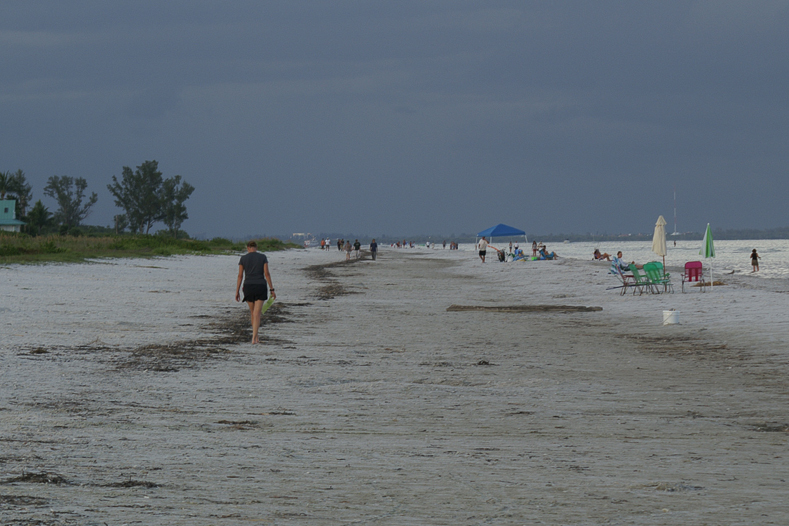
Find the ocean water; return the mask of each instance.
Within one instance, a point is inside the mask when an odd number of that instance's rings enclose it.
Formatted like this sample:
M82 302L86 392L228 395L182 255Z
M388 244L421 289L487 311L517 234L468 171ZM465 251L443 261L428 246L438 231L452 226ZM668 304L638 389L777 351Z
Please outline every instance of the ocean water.
M712 263L713 273L724 272L750 273L751 269L750 252L755 248L760 256L760 271L754 275L761 278L789 278L789 240L726 240L714 241L716 257L706 261L699 253L701 249L701 241L677 241L675 247L669 235L667 242L668 253L665 259L667 267L683 267L686 261L703 261L705 271ZM614 242L609 241L596 243L589 242L567 243L546 243L549 252L554 251L561 257L585 260L591 260L594 249L599 248L602 252L614 255L621 250L626 261L635 261L640 264L663 259L651 252L651 241L630 241ZM508 248L509 239L494 239L492 245L498 248ZM476 252L474 244L460 244L459 249L463 251ZM531 239L527 244L519 243L526 253L531 254Z

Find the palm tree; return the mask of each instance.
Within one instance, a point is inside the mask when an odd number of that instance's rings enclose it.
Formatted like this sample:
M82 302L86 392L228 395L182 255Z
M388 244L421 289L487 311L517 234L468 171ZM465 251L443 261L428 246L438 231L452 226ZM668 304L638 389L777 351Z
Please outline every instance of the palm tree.
M11 173L7 172L0 171L0 199L5 199L7 192L11 191Z
M8 180L8 191L16 195L18 207L20 212L19 217L24 217L27 211L27 207L32 198L31 187L27 182L23 169L18 169L14 174L6 173Z
M31 227L36 227L35 234L40 234L42 227L49 226L52 222L52 215L39 199L33 207L27 217L28 223Z

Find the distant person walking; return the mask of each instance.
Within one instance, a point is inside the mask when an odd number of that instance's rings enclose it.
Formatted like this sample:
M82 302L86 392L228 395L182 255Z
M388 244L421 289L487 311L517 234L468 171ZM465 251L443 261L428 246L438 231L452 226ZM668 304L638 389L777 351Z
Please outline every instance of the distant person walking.
M532 256L535 257L537 256L538 246L536 240L533 240L532 245Z
M479 256L481 260L484 264L485 261L486 253L488 243L485 237L483 236L481 241L478 244Z
M257 243L250 240L247 244L247 253L240 258L235 298L237 302L241 302L240 290L243 282L244 301L249 305L253 335L251 343L255 344L260 343L258 334L263 303L268 299L268 292L271 291L271 297L275 299L276 295L272 283L267 258L264 254L257 252Z
M377 251L378 245L375 239L373 238L370 244L370 248L371 256L372 260L376 260L377 256Z
M753 249L750 258L751 256L751 260L752 268L753 268L752 273L755 272L759 271L759 261L760 257L758 254L756 249Z
M360 252L361 244L358 239L356 239L353 246L355 254L355 258L359 260L360 254Z
M346 239L344 246L344 250L346 254L346 261L350 261L351 246L350 241Z

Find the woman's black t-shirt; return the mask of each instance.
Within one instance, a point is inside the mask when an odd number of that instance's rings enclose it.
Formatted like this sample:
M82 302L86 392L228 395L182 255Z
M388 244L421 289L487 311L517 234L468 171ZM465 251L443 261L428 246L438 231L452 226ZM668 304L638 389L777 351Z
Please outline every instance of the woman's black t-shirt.
M264 267L267 262L267 257L263 254L259 252L249 252L240 258L239 264L244 268L244 284L267 284L264 272Z

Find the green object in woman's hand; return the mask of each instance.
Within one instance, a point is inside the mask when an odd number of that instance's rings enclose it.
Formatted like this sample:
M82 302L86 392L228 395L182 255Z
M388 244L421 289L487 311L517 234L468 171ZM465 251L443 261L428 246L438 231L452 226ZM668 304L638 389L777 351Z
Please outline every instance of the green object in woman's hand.
M261 311L261 315L265 313L271 306L275 300L275 298L274 297L270 297L264 304L262 307Z

